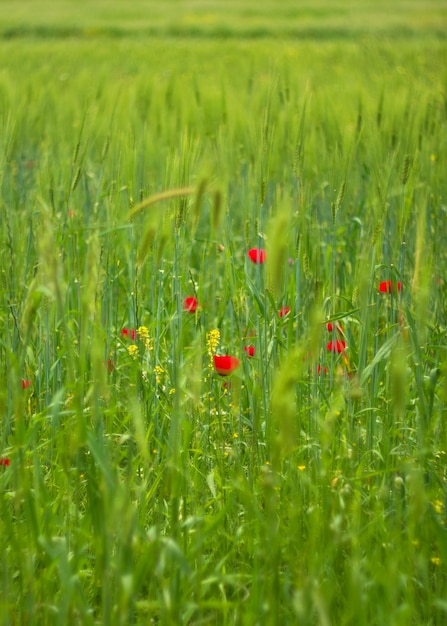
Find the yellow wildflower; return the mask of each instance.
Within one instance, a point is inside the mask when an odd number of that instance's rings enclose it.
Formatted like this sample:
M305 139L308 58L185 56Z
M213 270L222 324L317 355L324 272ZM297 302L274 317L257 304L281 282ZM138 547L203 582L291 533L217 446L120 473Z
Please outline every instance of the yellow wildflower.
M156 376L156 383L159 384L161 383L161 375L165 374L166 372L162 367L157 365L158 366L155 366L153 371Z
M208 352L211 356L215 353L218 346L220 342L220 331L217 329L211 329L207 334L207 342Z
M137 334L140 339L148 339L149 337L149 333L148 328L144 326L140 326L137 330Z
M434 500L432 503L433 507L436 512L436 513L441 514L443 513L443 503L442 501L438 499L439 500Z
M137 335L139 339L143 342L146 349L151 349L151 345L148 328L144 326L140 326L137 330Z
M128 347L128 352L130 356L134 359L136 359L138 356L139 350L137 345L133 344L129 346Z
M213 355L215 354L220 342L220 331L217 329L212 329L206 334L207 340L207 346L208 354L210 358L210 366L213 367Z

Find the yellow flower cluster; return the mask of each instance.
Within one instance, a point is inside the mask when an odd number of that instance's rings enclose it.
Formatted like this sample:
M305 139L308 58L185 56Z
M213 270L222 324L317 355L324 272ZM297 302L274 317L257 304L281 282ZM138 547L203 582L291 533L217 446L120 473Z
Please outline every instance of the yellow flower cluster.
M166 372L162 367L157 365L157 366L154 367L154 370L153 370L156 376L156 384L160 384L161 382L161 375L166 373Z
M137 333L138 337L142 340L148 339L149 337L149 333L148 328L144 326L140 326L137 330Z
M440 516L443 512L444 507L442 501L438 499L439 500L436 500L432 501L432 505L437 514L440 514Z
M215 353L220 342L220 331L217 329L212 329L206 334L207 340L207 346L208 354L212 363L213 360L213 356Z
M133 359L136 359L138 356L139 350L137 345L133 344L129 346L128 347L127 349L129 354Z
M140 326L137 330L137 335L139 339L143 342L146 349L150 350L152 347L150 339L149 334L148 328L144 326Z
M212 369L214 365L213 358L214 354L215 354L220 342L220 333L219 329L213 329L208 332L206 336L207 340L207 349L210 361L208 366Z

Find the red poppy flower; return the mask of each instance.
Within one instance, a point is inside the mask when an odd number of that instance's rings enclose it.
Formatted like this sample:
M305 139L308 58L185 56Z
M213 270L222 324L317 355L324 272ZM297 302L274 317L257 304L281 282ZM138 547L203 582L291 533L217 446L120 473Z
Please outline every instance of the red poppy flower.
M244 346L244 350L246 353L248 357L254 357L255 353L255 347L251 345L249 346Z
M196 312L198 306L198 302L196 298L192 296L184 298L183 306L184 310L191 313L195 313L195 310Z
M226 376L230 374L237 369L240 364L240 360L238 358L230 356L223 356L213 355L214 362L214 366L217 373L222 376Z
M402 288L402 286L401 282L394 283L393 281L389 280L385 281L380 282L379 287L379 292L384 293L393 293L400 292Z
M333 324L332 322L328 322L326 326L327 326L327 330L331 333L334 329L339 332L343 332L343 329L341 325L337 323Z
M263 249L253 248L249 250L248 251L248 256L253 263L257 264L261 264L265 262L266 258L266 251Z
M22 389L27 389L31 384L31 380L26 379L22 379L21 382Z
M327 345L327 350L332 352L341 353L346 349L346 342L343 340L338 340L338 339L334 341L330 341Z
M10 459L8 458L0 458L0 466L4 466L6 467L10 465Z
M127 338L131 338L132 341L134 341L136 337L136 333L135 329L133 329L123 328L121 332L122 335Z
M319 364L317 367L317 372L319 376L321 373L326 374L328 373L328 369L327 367L323 367Z
M280 310L278 312L280 317L282 318L286 316L290 311L290 307L286 306L282 306Z

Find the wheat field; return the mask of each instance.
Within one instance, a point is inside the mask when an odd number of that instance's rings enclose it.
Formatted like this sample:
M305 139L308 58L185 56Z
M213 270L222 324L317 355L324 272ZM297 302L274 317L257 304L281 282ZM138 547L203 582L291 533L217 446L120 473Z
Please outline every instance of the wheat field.
M446 7L442 1L348 2L211 2L138 0L132 7L116 0L86 3L0 0L0 220L1 224L0 393L0 624L164 625L441 626L447 619L447 515L446 511L447 413L447 126Z

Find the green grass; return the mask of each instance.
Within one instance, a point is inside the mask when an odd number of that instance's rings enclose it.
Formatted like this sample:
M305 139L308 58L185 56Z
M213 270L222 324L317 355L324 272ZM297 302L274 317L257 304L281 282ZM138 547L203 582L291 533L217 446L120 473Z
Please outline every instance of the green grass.
M197 3L136 4L134 17L117 2L98 3L74 20L75 3L43 3L32 13L27 2L3 3L6 17L0 49L0 219L1 223L0 404L0 487L0 624L271 624L395 626L443 625L447 611L446 456L447 284L445 159L447 154L446 45L424 2L395 3L386 16L377 3L300 4L311 38L282 37L297 3L285 3L273 16L270 3L238 3L230 17L222 2L203 4L200 25L165 36L199 7ZM229 378L219 377L210 366L209 331L220 330L218 353L239 357L241 365ZM266 264L251 264L246 251L258 247L267 249ZM196 296L200 305L193 315L182 308L185 296ZM379 284L388 280L402 283L399 292L380 293ZM144 326L149 336L126 337L121 331ZM343 353L327 351L328 341L346 341ZM346 40L335 29L345 14ZM342 325L342 332L325 328L328 321ZM71 38L61 39L65 27L74 29ZM215 25L229 29L215 39ZM251 13L249 25L241 25L241 16ZM148 5L155 19L143 18ZM254 345L253 359L243 348Z

